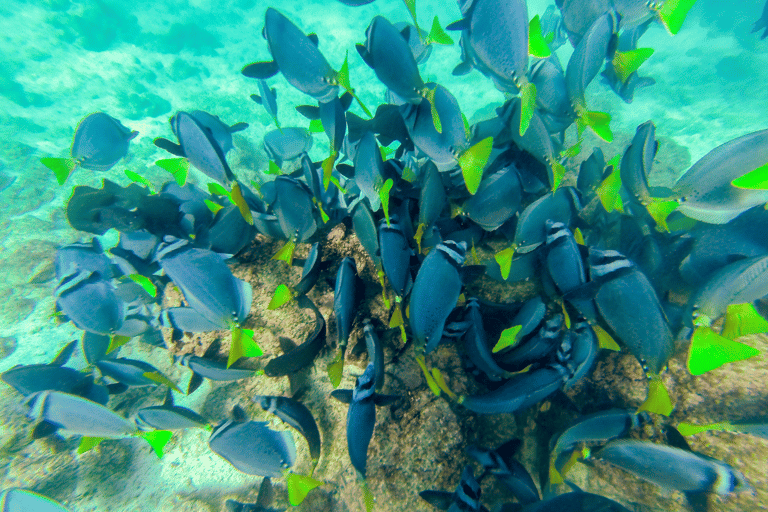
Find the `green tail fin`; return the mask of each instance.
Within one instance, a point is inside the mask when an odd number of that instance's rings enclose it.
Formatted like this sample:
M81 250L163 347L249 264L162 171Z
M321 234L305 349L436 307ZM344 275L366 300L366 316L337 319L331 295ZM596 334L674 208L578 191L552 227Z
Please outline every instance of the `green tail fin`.
M731 181L731 184L736 187L740 188L758 190L764 190L768 189L768 163L765 164Z
M323 184L324 190L327 190L330 183L335 162L338 154L334 152L322 161L323 177Z
M205 204L211 212L215 215L218 211L222 209L224 207L219 204L207 199L203 199Z
M169 378L158 371L153 371L151 372L143 372L142 376L157 383L168 387L181 394L184 394L182 390L172 381Z
M279 308L294 298L293 292L291 290L288 286L284 284L280 284L276 289L270 302L268 306L268 310L274 310Z
M77 449L77 454L82 454L88 452L102 442L106 438L83 436Z
M444 30L441 26L439 22L438 16L435 16L433 20L432 26L430 32L428 36L429 41L437 44L446 45L452 45L455 43L452 39Z
M418 25L416 13L416 0L403 0L410 14L417 29L417 33L421 35L421 30Z
M308 128L311 133L319 133L324 131L324 129L322 123L320 119L312 119L314 120L310 120L309 126Z
M624 213L623 205L620 193L621 187L620 170L618 164L618 159L613 159L617 161L613 163L613 170L597 188L596 192L606 212L618 211Z
M648 396L644 403L638 408L637 412L646 411L662 415L667 417L671 414L673 407L670 396L659 375L652 375L649 383Z
M502 331L499 340L493 348L491 353L496 353L508 347L514 346L518 341L517 337L519 333L522 328L522 325L517 325L506 329Z
M147 293L149 295L154 298L157 296L157 289L153 282L148 278L140 274L131 274L126 276L143 288Z
M297 474L286 470L286 485L289 497L289 501L292 506L298 506L303 502L309 492L315 488L323 484L324 482L305 475Z
M150 181L136 172L126 169L124 172L131 181L147 187L151 194L155 194L156 190Z
M231 193L231 198L232 200L238 208L243 218L249 225L253 225L254 223L250 208L243 197L242 192L238 183L235 183L232 188Z
M564 166L558 162L554 161L550 161L550 165L552 172L552 192L556 191L559 187L566 172L566 170Z
M76 161L72 159L60 158L55 158L45 157L40 160L43 165L53 171L59 185L63 185L77 166Z
M263 355L263 351L253 339L253 330L243 329L239 327L232 327L231 332L231 344L227 364L227 368L231 367L236 361L243 357L259 357Z
M674 35L679 31L686 17L688 12L696 2L696 0L665 0L661 8L658 13L662 22L670 33Z
M163 458L164 448L170 440L173 434L171 431L165 430L154 430L156 431L143 432L138 435L147 442L152 448L158 458Z
M459 157L458 162L461 168L465 183L470 194L474 195L477 191L482 178L484 168L492 151L493 141L493 137L487 137L468 149Z
M610 114L602 112L584 111L577 121L578 132L578 136L580 139L585 127L590 127L597 136L607 142L613 142L613 135L609 125L611 118Z
M692 337L688 360L688 367L691 375L700 375L729 363L744 360L759 355L760 351L745 344L734 341L719 335L710 328L702 326L696 329Z
M436 396L440 396L441 391L431 374L428 370L426 366L425 361L423 356L417 356L416 360L422 371L428 386L432 392Z
M507 280L511 271L511 266L515 251L515 247L511 246L498 252L493 256L500 268L501 275L504 280Z
M231 193L227 190L221 184L213 182L209 182L207 185L208 190L211 195L226 196L234 205L234 202L231 197Z
M182 187L185 185L188 173L189 165L189 161L185 158L170 158L168 159L162 159L155 162L156 165L169 172L173 177L179 186Z
M291 266L296 245L291 239L270 259L276 260L283 261L289 266Z
M657 227L665 232L669 232L670 230L666 220L671 213L680 205L677 201L653 201L646 206L647 210L656 223Z
M625 52L616 51L612 63L616 74L622 83L626 83L630 75L638 69L655 51L651 48L639 48Z
M440 390L446 393L451 399L456 400L458 395L451 391L446 382L441 372L436 368L432 368L431 372L433 379Z
M369 118L374 118L370 111L354 92L354 90L351 86L349 77L348 52L345 56L344 62L336 75L338 82L346 91L350 93Z
M715 430L716 431L725 431L733 429L733 425L727 422L712 423L703 425L699 425L686 422L681 422L677 427L677 429L682 436L692 436L703 432Z
M266 172L266 174L275 175L281 175L282 171L280 167L274 162L270 160L268 163L268 168Z
M364 479L361 484L361 488L363 493L363 497L366 510L366 512L372 512L374 508L375 502L375 498L367 485L366 481Z
M107 349L107 354L108 354L120 347L126 344L131 338L127 336L113 335L110 339L109 345Z
M597 325L593 325L593 329L598 339L598 343L600 348L619 352L621 349L614 339L607 333L604 329Z
M521 114L519 132L520 136L522 136L526 133L534 114L536 106L537 89L535 85L529 82L522 87L520 91L521 105Z
M344 354L341 348L332 362L328 364L327 369L327 373L333 387L336 388L339 386L343 375L344 359Z
M390 178L388 178L379 189L378 192L381 202L387 225L390 226L389 207L390 191L393 186L393 180Z
M431 89L425 89L425 97L430 104L430 108L433 124L435 128L438 133L442 133L442 127L440 119L435 104L435 94L436 88Z
M751 303L745 304L732 304L727 307L725 322L721 335L731 340L751 334L764 333L768 332L768 321L760 315Z
M544 58L548 57L552 54L542 33L542 29L539 15L538 14L532 18L529 24L529 39L528 46L529 54L535 57Z

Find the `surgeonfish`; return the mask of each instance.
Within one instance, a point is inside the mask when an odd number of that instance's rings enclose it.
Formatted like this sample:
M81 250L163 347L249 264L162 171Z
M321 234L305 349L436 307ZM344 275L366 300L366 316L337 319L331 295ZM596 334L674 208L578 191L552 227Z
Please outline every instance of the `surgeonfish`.
M319 102L329 102L338 95L337 75L318 48L316 42L305 34L285 16L271 7L266 10L264 32L273 61L252 63L243 68L242 74L247 77L266 80L280 71L288 82L299 90L311 96Z
M566 226L570 226L572 220L580 205L578 194L572 187L560 187L552 194L546 194L527 206L520 214L516 228L513 244L517 253L529 253L547 241L546 221L559 222Z
M356 379L355 387L352 392L352 396L347 415L347 440L349 456L353 466L364 480L366 475L367 457L368 446L372 437L376 420L374 396L375 392L375 371L373 363L369 363L363 375Z
M29 490L17 488L10 488L0 492L0 511L5 512L68 512L68 509L50 498Z
M356 312L357 306L355 302L357 281L357 269L353 258L349 257L345 257L341 262L337 271L335 282L334 295L334 314L336 321L339 351L343 353L349 341L349 337Z
M296 458L296 449L291 433L286 431L280 432L270 429L267 423L248 420L244 412L239 406L235 406L232 411L231 418L220 423L214 428L208 441L210 449L240 471L250 475L270 477L277 477L282 476L285 470L293 466Z
M768 1L763 8L762 15L755 23L753 28L751 32L753 33L765 29L763 33L760 37L761 40L768 37Z
M410 267L410 260L412 253L410 246L397 219L393 219L389 225L383 220L379 226L379 242L381 253L382 265L389 282L398 298L403 299L410 290L413 283Z
M600 316L619 340L625 344L647 372L658 374L666 365L674 350L674 340L665 315L655 291L645 275L628 259L616 251L590 249L589 259L590 281L601 282L594 298Z
M56 391L43 391L31 395L27 402L29 406L28 418L37 422L33 432L33 438L44 437L60 431L65 434L71 434L90 437L117 439L135 435L138 430L135 424L104 406L82 397Z
M202 382L203 377L211 380L224 382L238 380L248 378L254 375L254 369L226 368L226 363L210 359L206 357L199 357L189 353L179 357L177 355L176 360L180 365L188 367L193 373L192 377L189 384L188 394L193 392Z
M175 430L190 428L206 428L210 425L207 420L197 413L187 408L175 405L173 398L172 391L168 389L163 405L144 407L138 410L136 414L136 424L140 429Z
M459 270L465 259L466 244L447 241L434 247L424 260L418 272L411 292L409 306L410 327L418 350L429 353L438 345L448 316L455 307L462 289L462 282Z
M125 304L117 295L114 285L96 272L90 272L80 271L63 279L55 290L57 308L63 312L78 328L97 334L106 335L112 335L118 333L123 324L125 317Z
M620 174L621 182L630 194L631 198L637 203L643 206L647 206L652 202L652 198L648 183L648 177L651 173L652 165L658 149L658 143L655 138L655 126L652 121L647 121L637 127L636 133L631 143L627 148L622 158L620 166Z
M294 161L298 159L312 148L313 142L312 135L306 128L296 127L284 127L271 131L265 134L263 142L265 151L270 160L275 162L280 168L286 162Z
M511 218L518 211L522 197L522 186L518 171L514 164L511 164L483 178L475 194L465 201L461 209L465 215L485 230L490 232L494 231Z
M481 493L481 489L480 485L474 476L471 465L466 465L464 469L460 480L454 492L431 490L426 490L419 493L420 497L438 509L454 512L462 511L473 512L488 511L480 502Z
M483 466L486 474L492 474L506 486L519 502L526 505L540 501L539 492L530 474L521 463L514 458L522 443L520 439L513 439L494 449L486 449L474 446L469 446L466 453Z
M680 491L687 495L703 493L715 493L723 496L751 489L751 487L740 472L724 462L683 449L658 444L648 441L626 440L617 440L607 444L593 455L598 459L604 460L643 479L659 486Z
M285 512L285 509L275 509L270 507L274 500L275 493L269 477L264 477L260 485L256 503L242 503L235 500L229 499L225 502L225 507L227 512Z
M464 345L466 354L470 361L492 381L499 381L508 376L508 372L499 366L494 359L489 346L481 312L479 303L477 299L472 298L467 301L466 308L467 312L465 316L469 325L464 337Z
M320 436L317 424L310 410L302 403L287 397L277 396L257 395L252 398L253 402L259 404L265 411L275 415L295 429L305 438L309 447L309 452L314 464L316 464L320 456L321 444Z
M96 112L85 117L79 124L76 130L71 149L71 156L78 165L85 169L104 172L110 169L127 154L130 141L138 135L138 131L132 131L124 126L119 120L103 112Z
M378 79L390 90L404 101L418 105L427 94L427 87L421 77L414 57L408 44L397 29L385 18L381 16L375 16L366 30L366 45L357 45L358 52L369 67L373 69Z
M265 80L258 80L259 91L260 95L252 94L250 97L253 101L262 106L267 113L274 121L276 125L279 129L280 125L278 119L278 113L277 94L275 88L270 88Z
M690 167L678 180L673 187L674 197L679 203L678 210L685 215L700 221L715 224L726 224L748 209L768 202L768 190L741 188L731 185L734 180L764 165L768 160L768 130L763 130L741 136L723 144L712 150Z
M326 345L326 322L323 316L311 300L304 295L300 295L296 299L299 306L308 309L312 310L315 316L315 326L312 332L304 342L281 355L274 358L269 361L264 368L265 374L270 377L289 376L310 365L315 359L320 352Z
M557 512L565 510L569 512L631 512L630 510L619 503L608 498L598 495L577 490L563 494L529 505L524 508L525 512Z

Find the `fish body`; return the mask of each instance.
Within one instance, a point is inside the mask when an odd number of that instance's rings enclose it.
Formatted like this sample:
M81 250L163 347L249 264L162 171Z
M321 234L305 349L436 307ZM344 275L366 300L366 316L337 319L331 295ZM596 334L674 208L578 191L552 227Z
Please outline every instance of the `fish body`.
M145 376L148 373L160 373L158 369L148 363L143 361L125 358L117 358L115 359L106 359L96 362L94 366L98 367L102 374L128 386L142 386L157 385L158 382Z
M98 239L93 238L91 244L76 243L65 246L57 250L54 261L54 272L56 279L60 281L67 277L71 276L79 271L92 272L99 274L105 279L110 279L113 275L109 258L103 251Z
M251 95L251 99L262 106L269 116L273 118L277 122L278 109L277 98L277 94L275 88L270 88L265 80L258 80L259 95Z
M686 493L714 493L726 495L746 489L749 485L740 472L723 462L678 448L653 443L648 441L618 440L610 443L593 455L654 484Z
M273 204L273 210L276 216L284 238L297 243L305 242L314 235L318 227L318 220L315 214L315 208L312 202L312 196L310 191L304 183L288 176L282 175L275 179L276 200Z
M497 364L487 343L487 337L479 304L478 299L470 299L467 304L467 311L466 316L469 326L464 336L465 348L467 355L474 365L486 375L490 380L495 381L501 380L509 374Z
M522 197L522 186L517 168L512 163L510 165L490 175L483 178L475 194L464 203L462 209L467 216L485 230L490 232L494 231L511 218L519 209Z
M467 447L467 453L484 467L485 471L493 475L503 483L517 499L521 503L525 505L538 502L540 499L538 490L531 476L522 464L513 458L513 449L516 451L520 444L520 440L514 439L493 450L471 446Z
M237 123L231 126L227 125L217 116L204 111L195 110L188 113L193 117L209 132L225 156L233 147L232 138L231 134L243 130L249 126L247 123ZM173 116L170 121L175 133L178 136L177 120Z
M192 410L184 407L175 406L171 390L168 390L165 401L162 405L146 407L139 409L136 414L136 423L139 428L143 430L157 429L158 430L179 430L189 428L207 428L209 424L207 420Z
M41 424L50 428L50 433L59 430L65 433L90 437L109 438L121 438L134 435L137 431L137 425L102 405L78 396L56 391L43 391L31 395L28 401L29 407L28 418L39 422L36 431L40 428Z
M26 489L13 488L0 491L0 511L5 512L68 512L68 509L51 499L45 496Z
M384 182L384 165L382 161L381 153L375 135L369 131L363 135L358 144L354 159L354 163L355 171L354 180L364 197L368 199L372 211L377 212L381 206L381 200L378 192Z
M311 133L307 129L299 127L284 127L279 129L273 130L265 134L263 143L265 151L269 159L273 161L280 167L286 162L294 161L300 158L312 148L313 140Z
M580 204L578 196L573 187L560 187L552 194L546 194L529 205L523 210L519 217L513 243L518 253L525 253L530 252L546 242L546 221L549 220L569 226L574 214Z
M190 164L211 178L223 184L227 185L236 179L225 159L225 152L216 139L212 130L191 113L179 112L172 119L174 129L185 157L189 160ZM207 122L212 119L206 118Z
M334 312L338 335L338 342L341 350L346 347L349 337L356 312L357 305L355 301L356 292L357 270L354 260L350 257L345 257L342 261L337 272L336 276L334 292Z
M649 189L648 180L656 153L658 149L658 143L655 139L655 126L651 120L639 125L631 143L627 148L622 158L620 167L621 171L620 175L622 183L635 201L641 205L646 206L651 203L652 197Z
M77 127L71 148L71 155L82 168L102 172L110 169L127 154L130 141L138 135L138 131L132 131L124 126L119 120L102 112L96 112L84 118Z
M459 270L465 259L466 245L448 241L439 244L429 252L419 269L410 297L410 326L417 347L428 353L436 347L441 339L446 319L455 307L461 291L462 283Z
M691 166L673 186L673 191L679 202L678 211L689 217L708 223L726 224L749 208L768 202L768 190L757 190L738 188L730 184L733 180L764 165L768 160L768 130L762 130L736 138L714 149Z
M250 377L254 374L254 371L249 369L227 368L225 363L190 354L186 354L176 359L182 366L186 366L196 374L207 379L222 382L238 380Z
M240 411L232 418L224 421L214 428L209 439L208 444L212 451L220 456L241 472L251 475L270 477L278 477L282 475L284 470L293 466L296 458L296 448L290 432L280 432L270 429L266 422L251 421L244 417L244 413Z
M125 303L117 296L115 288L111 282L104 280L100 274L93 272L85 272L81 271L64 279L55 290L57 307L79 328L96 334L109 335L116 334L123 325L125 314Z
M253 398L254 402L259 404L266 411L275 415L302 434L307 441L309 448L311 458L316 462L320 456L321 443L320 436L317 424L310 410L303 404L290 398L279 396L264 396L258 395Z
M282 355L274 358L269 361L263 370L267 376L274 377L290 375L310 365L323 348L326 346L326 323L323 316L311 300L306 295L297 297L297 303L304 308L312 309L315 316L315 328L305 342Z
M369 363L363 375L357 379L352 394L352 399L349 405L346 430L349 456L353 466L362 477L366 477L367 454L368 446L372 437L376 419L374 396L375 392L375 369L373 363Z
M384 220L379 227L379 244L381 248L381 256L383 268L392 287L397 296L401 298L405 296L413 282L410 270L410 259L412 251L399 223L395 220L388 225Z

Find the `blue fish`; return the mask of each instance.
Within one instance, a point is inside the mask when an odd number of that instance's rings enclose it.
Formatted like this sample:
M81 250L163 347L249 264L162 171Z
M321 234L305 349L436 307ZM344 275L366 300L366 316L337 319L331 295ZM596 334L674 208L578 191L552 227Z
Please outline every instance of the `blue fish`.
M76 131L71 149L71 155L80 167L95 171L106 171L110 169L127 154L130 141L138 135L138 131L132 131L124 126L119 120L102 112L96 112L85 117L79 124Z

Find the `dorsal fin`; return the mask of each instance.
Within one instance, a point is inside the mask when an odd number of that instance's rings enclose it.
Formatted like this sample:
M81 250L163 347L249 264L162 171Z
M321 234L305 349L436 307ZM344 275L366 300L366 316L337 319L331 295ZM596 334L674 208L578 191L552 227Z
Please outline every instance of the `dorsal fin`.
M63 347L50 364L52 366L62 366L68 362L72 355L76 347L77 341L73 340Z
M231 412L231 416L234 422L244 422L248 420L247 415L244 409L238 405L234 405Z
M216 359L219 353L221 343L220 338L216 337L213 341L205 351L202 357L208 359Z
M316 33L310 33L308 34L307 35L308 39L317 47L319 44L319 39Z

